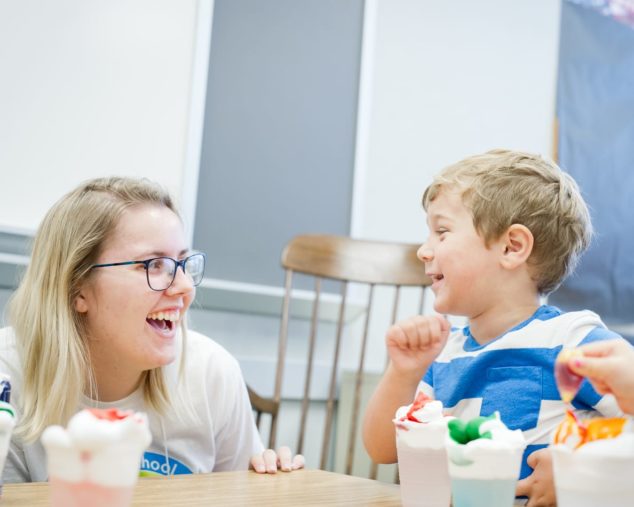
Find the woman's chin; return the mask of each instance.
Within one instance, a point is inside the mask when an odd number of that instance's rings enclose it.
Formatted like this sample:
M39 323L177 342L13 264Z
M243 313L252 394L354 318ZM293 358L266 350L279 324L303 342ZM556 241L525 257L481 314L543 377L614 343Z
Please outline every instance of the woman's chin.
M146 358L150 360L151 365L149 369L153 369L169 365L169 364L173 363L176 358L175 347L171 346L169 347L162 347L161 350L156 350L148 352Z

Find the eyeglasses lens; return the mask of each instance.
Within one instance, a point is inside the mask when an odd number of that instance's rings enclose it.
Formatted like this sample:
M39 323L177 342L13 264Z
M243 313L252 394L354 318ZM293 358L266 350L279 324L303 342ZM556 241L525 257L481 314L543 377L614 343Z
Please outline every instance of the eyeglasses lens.
M200 284L204 275L205 263L205 259L204 255L200 254L195 254L185 259L185 272L191 277L192 283L196 286Z
M174 259L167 257L155 258L148 264L147 271L149 284L152 289L159 291L167 289L173 282L178 263ZM184 260L183 269L184 273L189 277L195 287L201 282L204 275L205 261L204 255L200 254L194 254Z
M158 291L167 289L172 282L175 265L172 259L168 258L156 258L149 263L147 267L148 281L151 288Z

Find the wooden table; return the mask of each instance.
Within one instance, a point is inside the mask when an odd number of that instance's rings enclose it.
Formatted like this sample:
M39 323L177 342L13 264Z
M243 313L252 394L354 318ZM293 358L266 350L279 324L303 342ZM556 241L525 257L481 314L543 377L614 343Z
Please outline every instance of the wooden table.
M222 472L210 474L182 475L169 478L144 478L139 480L133 499L133 506L203 506L291 506L326 505L400 506L399 486L320 470L299 470L291 473L278 473L274 475L261 475L254 472ZM0 507L21 506L37 507L48 506L48 483L25 483L21 484L5 484Z

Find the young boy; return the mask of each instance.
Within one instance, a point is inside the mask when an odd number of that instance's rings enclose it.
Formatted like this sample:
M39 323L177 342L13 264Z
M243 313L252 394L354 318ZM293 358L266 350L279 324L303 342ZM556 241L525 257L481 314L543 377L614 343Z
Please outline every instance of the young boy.
M363 440L372 459L383 464L397 461L393 417L397 407L411 403L418 388L442 401L449 414L465 418L500 412L502 420L512 429L522 429L528 442L521 473L517 494L530 496L535 505L546 505L555 499L548 451L542 450L549 442L550 434L566 412L554 381L554 361L561 348L619 336L607 330L597 315L589 311L563 313L553 306L540 306L540 298L557 288L590 242L591 228L588 210L573 179L551 162L536 155L504 150L497 150L465 159L441 171L422 196L431 235L417 252L433 282L434 308L438 313L467 316L468 326L452 330L447 320L439 315L413 317L389 328L386 340L390 363L368 405L363 424ZM613 397L601 397L586 381L573 402L577 414L596 411L607 417L620 413Z

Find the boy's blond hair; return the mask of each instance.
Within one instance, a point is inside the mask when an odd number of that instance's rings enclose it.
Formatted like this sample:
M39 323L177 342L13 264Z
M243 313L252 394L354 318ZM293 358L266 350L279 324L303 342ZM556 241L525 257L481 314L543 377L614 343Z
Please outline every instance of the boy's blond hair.
M90 276L92 266L97 260L103 245L116 226L123 212L136 205L149 204L165 207L178 214L169 194L158 185L144 179L110 177L91 180L81 185L58 201L48 212L36 233L30 263L20 284L9 303L10 320L15 332L18 353L24 377L19 401L21 416L18 433L26 442L35 440L49 424L65 424L78 407L82 392L94 397L96 390L86 340L84 316L75 311L74 302L84 281ZM157 368L145 372L141 382L146 403L160 412L170 406L170 400L162 369ZM181 324L182 342L181 371L184 359L185 339L185 325Z
M534 243L528 263L539 293L545 295L555 290L574 268L581 254L588 246L593 231L587 207L574 180L553 162L538 155L514 151L497 149L467 158L444 169L424 192L422 202L425 209L445 189L457 190L462 193L463 204L471 211L475 228L488 245L490 241L497 239L513 224L525 225L533 233Z

